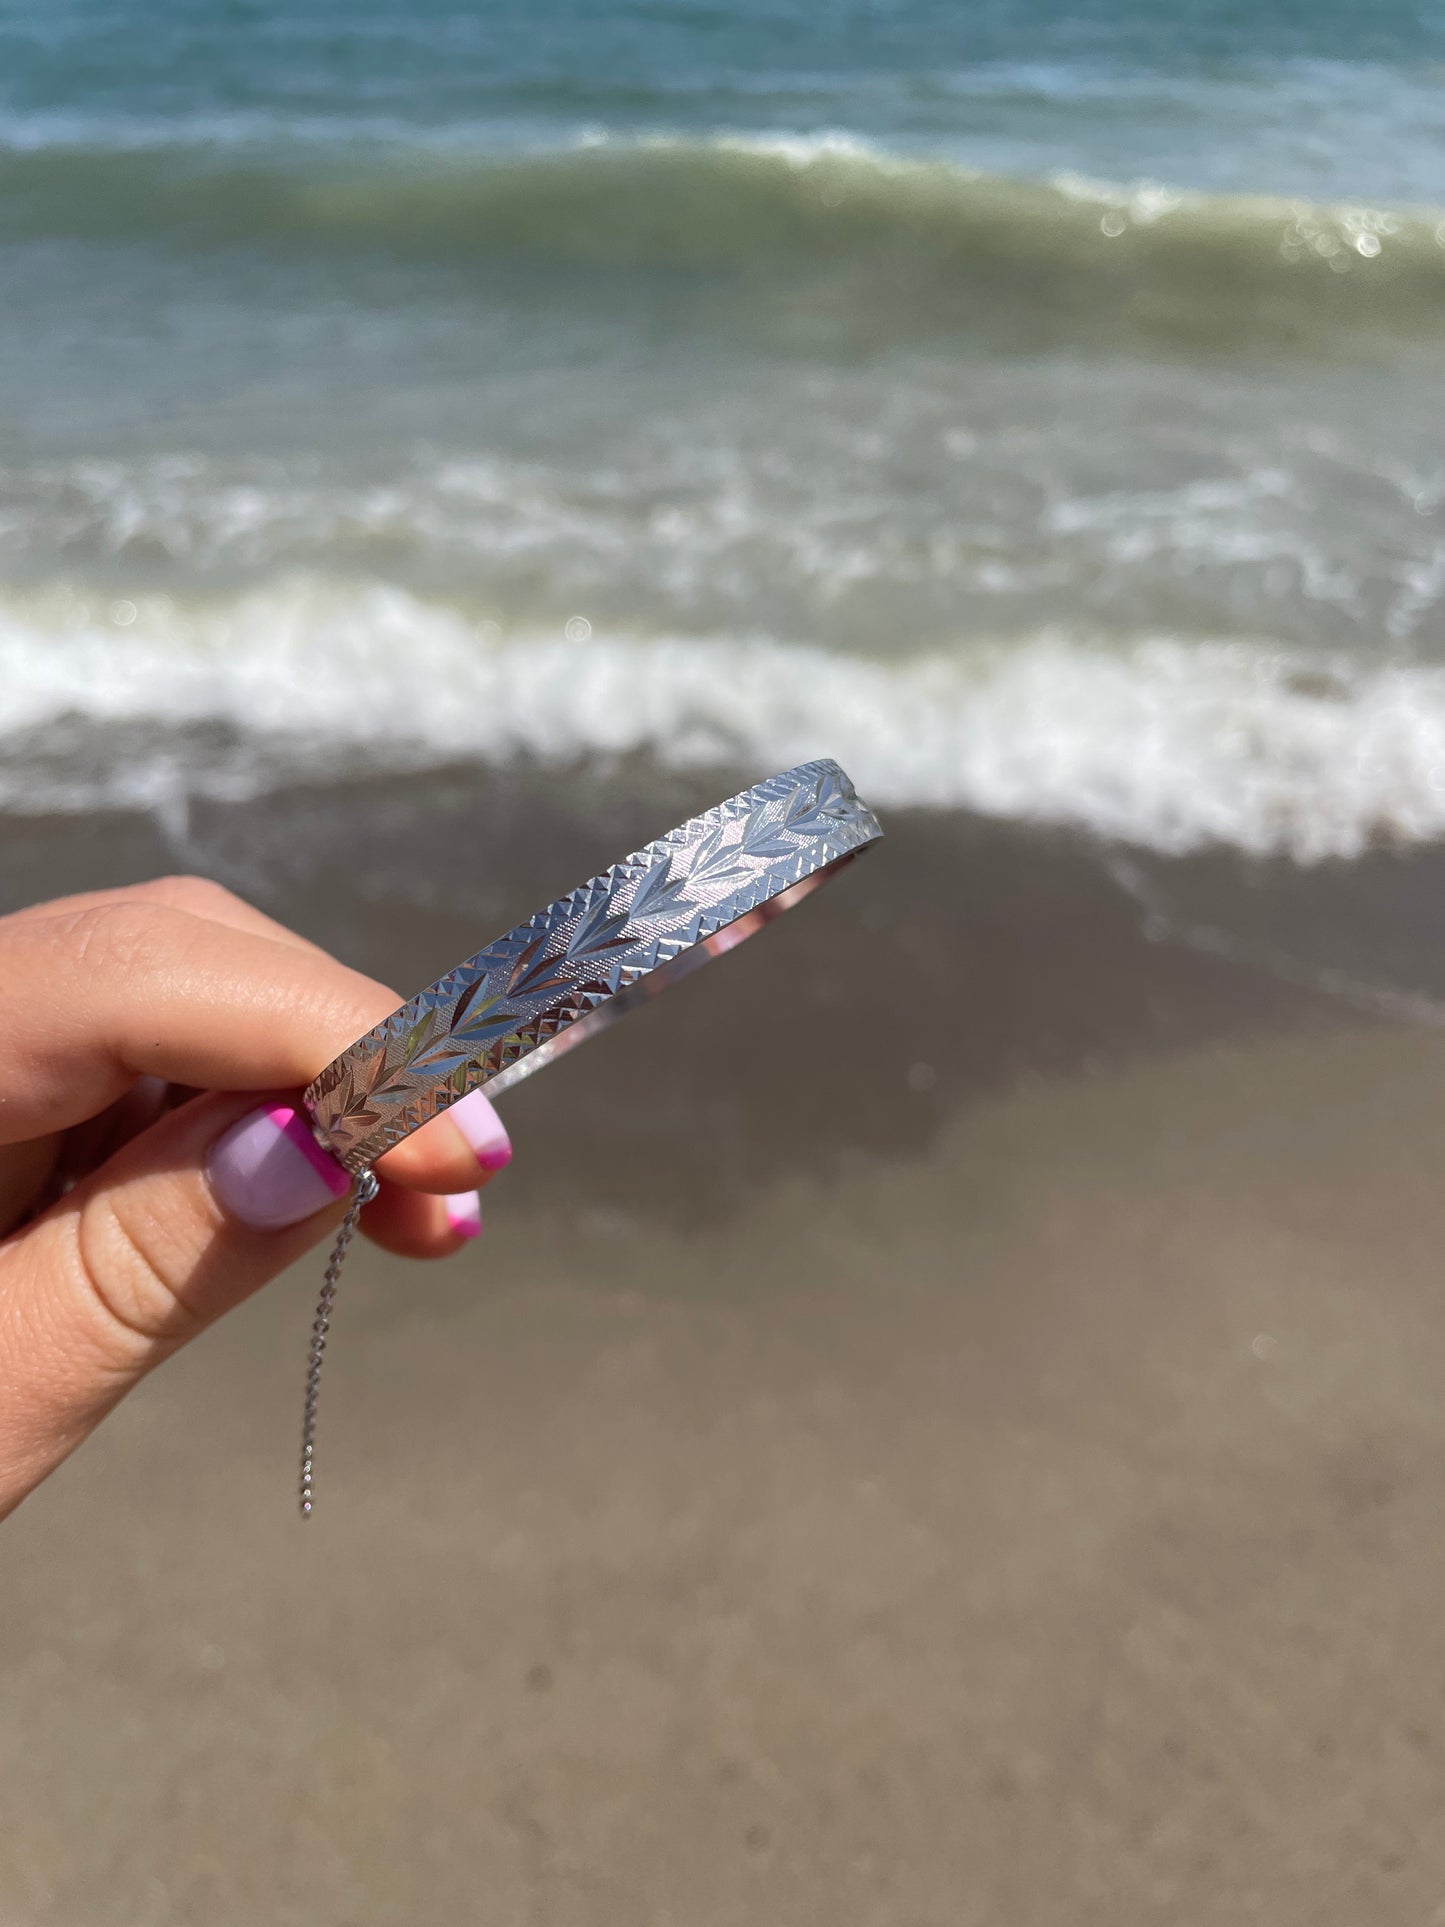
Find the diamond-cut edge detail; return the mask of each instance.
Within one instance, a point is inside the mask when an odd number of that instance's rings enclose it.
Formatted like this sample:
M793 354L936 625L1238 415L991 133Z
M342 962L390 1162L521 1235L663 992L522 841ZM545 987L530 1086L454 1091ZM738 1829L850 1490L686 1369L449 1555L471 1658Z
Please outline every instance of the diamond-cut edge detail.
M347 1168L358 1170L472 1089L485 1083L678 955L881 834L879 825L838 765L824 759L780 774L711 808L590 880L498 939L401 1006L324 1068L303 1096L318 1135ZM471 1055L465 1031L470 1021L484 1047ZM633 923L630 905L641 893L643 912Z

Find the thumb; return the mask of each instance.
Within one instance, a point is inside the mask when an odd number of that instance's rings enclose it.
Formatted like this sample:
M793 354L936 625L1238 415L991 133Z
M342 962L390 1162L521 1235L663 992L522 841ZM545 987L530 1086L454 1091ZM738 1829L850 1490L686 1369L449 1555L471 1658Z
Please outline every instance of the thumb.
M352 1187L347 1174L318 1147L304 1119L284 1097L258 1107L253 1094L200 1097L156 1123L28 1226L0 1244L0 1518L76 1447L135 1383L194 1334L276 1275L334 1229Z

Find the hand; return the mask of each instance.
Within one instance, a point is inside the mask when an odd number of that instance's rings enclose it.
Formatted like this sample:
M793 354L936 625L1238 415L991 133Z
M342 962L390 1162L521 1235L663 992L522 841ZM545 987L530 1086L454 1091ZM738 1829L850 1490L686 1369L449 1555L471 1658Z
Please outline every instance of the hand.
M351 1185L345 1173L322 1152L297 1111L297 1092L339 1051L393 1010L401 999L203 879L175 878L37 906L0 920L0 1519L82 1441L133 1384L205 1326L334 1232ZM511 1157L506 1134L485 1096L476 1092L378 1160L379 1196L362 1214L362 1230L387 1249L418 1258L448 1254L481 1228L476 1188Z

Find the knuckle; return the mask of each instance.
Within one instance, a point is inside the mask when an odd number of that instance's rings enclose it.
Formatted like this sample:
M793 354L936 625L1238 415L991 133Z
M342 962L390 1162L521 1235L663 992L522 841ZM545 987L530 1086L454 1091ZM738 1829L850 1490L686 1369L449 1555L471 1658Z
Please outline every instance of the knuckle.
M63 919L60 934L66 939L76 962L85 968L100 967L112 970L130 970L145 962L155 951L160 920L156 908L128 897L85 907Z
M137 887L136 894L165 906L200 915L211 915L244 907L241 900L225 886L207 877L188 873L180 873L160 877Z
M77 1282L94 1313L103 1350L119 1363L133 1364L137 1358L158 1348L172 1349L193 1335L203 1322L185 1300L181 1279L173 1275L166 1234L159 1223L105 1192L88 1199L75 1216L73 1252Z
M308 978L304 988L304 1001L318 1041L325 1048L337 1053L391 1015L403 1002L395 991L333 960L329 968Z

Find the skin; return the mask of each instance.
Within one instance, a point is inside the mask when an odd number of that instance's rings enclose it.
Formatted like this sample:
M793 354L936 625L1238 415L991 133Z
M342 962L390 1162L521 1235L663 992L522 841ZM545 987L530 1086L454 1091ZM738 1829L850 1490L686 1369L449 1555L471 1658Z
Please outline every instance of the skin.
M256 1232L221 1211L204 1174L206 1151L231 1124L265 1100L293 1097L325 1063L402 1001L392 990L352 970L210 881L179 877L49 902L0 919L0 1325L0 1519L73 1451L141 1378L217 1318L331 1235L346 1199L289 1228ZM385 1249L411 1257L443 1257L464 1243L448 1226L442 1196L487 1182L459 1129L441 1116L377 1161L380 1195L361 1217L362 1230Z

